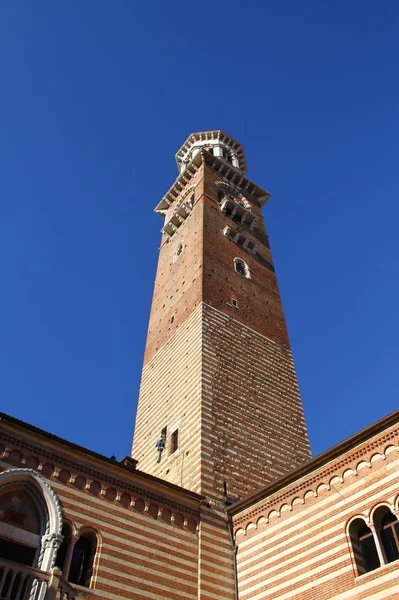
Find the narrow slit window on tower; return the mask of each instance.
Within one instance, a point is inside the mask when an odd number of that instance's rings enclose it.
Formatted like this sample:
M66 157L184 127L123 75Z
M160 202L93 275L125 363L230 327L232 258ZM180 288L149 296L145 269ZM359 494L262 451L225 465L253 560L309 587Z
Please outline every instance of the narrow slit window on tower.
M236 299L232 299L231 302L234 307L238 308L238 303Z
M172 325L173 323L175 318L173 314L170 321L171 323Z
M172 432L171 437L171 451L170 449L171 454L175 452L178 448L179 441L178 437L179 437L178 433L178 429L176 429Z
M237 273L246 278L250 279L251 277L249 268L245 261L239 258L235 258L234 261L234 268L236 272Z

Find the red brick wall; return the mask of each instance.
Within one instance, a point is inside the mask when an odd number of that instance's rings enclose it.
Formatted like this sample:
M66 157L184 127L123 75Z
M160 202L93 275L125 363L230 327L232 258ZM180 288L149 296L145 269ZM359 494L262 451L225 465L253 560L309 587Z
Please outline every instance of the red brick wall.
M59 497L64 519L73 524L76 531L89 527L97 532L99 539L88 598L96 597L102 600L141 600L145 598L156 600L198 599L198 544L200 511L199 500L194 503L181 492L176 492L144 479L138 474L120 471L116 463L115 468L105 466L92 458L33 435L24 435L10 427L0 427L0 471L12 468L31 468L44 477ZM84 590L80 590L79 597L86 597Z
M236 534L239 593L240 600L386 600L399 597L399 585L397 577L398 561L381 566L373 571L359 575L355 563L353 549L347 531L347 524L355 517L362 516L366 522L373 522L373 509L380 505L388 506L393 511L397 510L399 499L397 480L399 464L399 429L395 426L346 452L316 469L234 515L233 522Z
M168 243L165 237L161 246L151 312L134 439L133 454L143 470L212 497L223 499L223 483L227 482L228 494L241 497L260 486L294 468L310 457L309 445L280 297L260 208L251 198L246 199L259 220L253 232L243 223L241 230L259 246L256 256L223 236L224 226L238 226L220 210L216 181L221 178L204 165L187 187L195 186L195 204L191 214ZM161 463L156 462L155 445L164 426L179 427L179 453L173 456L167 451L163 453ZM236 273L233 266L235 256L244 259L251 271L251 278L247 279ZM173 257L180 241L184 241L184 251L175 263ZM238 302L237 309L231 304L232 298ZM171 205L166 221L174 209Z

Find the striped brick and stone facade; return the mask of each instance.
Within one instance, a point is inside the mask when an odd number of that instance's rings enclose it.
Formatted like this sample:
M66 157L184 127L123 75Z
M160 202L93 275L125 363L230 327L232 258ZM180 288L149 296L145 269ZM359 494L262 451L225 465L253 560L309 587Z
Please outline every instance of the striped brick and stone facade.
M72 587L78 598L97 598L101 600L134 600L163 598L173 600L198 599L198 529L203 497L135 470L135 461L126 459L119 462L96 454L0 413L0 493L13 475L13 482L21 481L16 490L20 490L22 484L30 483L33 491L39 479L44 481L57 497L63 523L71 527L72 535L70 546L76 544L80 536L89 531L96 537L93 563L87 581ZM57 565L55 551L52 564L46 566L50 569ZM0 513L0 533L6 526ZM62 535L57 542L57 551L62 540ZM27 535L26 544L32 543ZM2 565L0 556L0 581ZM21 540L25 542L21 528ZM0 535L0 552L2 540Z
M219 130L191 135L176 155L180 175L155 209L164 219L145 354L132 453L144 471L205 496L211 509L199 526L199 595L204 599L235 597L235 578L231 541L225 509L227 501L242 497L310 459L310 449L275 271L261 209L271 195L245 177L246 165L242 146Z
M399 534L399 488L398 483L399 461L399 410L312 460L306 465L243 500L229 509L237 550L239 600L393 600L399 597L398 561L399 557L394 536ZM354 525L368 528L375 560L368 570L363 562ZM394 531L392 538L386 533L390 526L384 528L384 520L392 523Z
M271 195L247 178L243 146L219 130L192 134L175 155L180 174L155 209L164 219L161 244L145 352L132 457L108 458L0 413L0 598L10 600L247 600L392 600L399 597L397 570L399 566L399 491L397 483L399 464L399 410L312 460L302 406L268 238L261 209Z
M242 146L219 130L191 135L176 156L181 173L156 209L165 218L152 304L133 445L133 455L145 471L219 501L226 495L230 498L241 498L310 459L310 449L292 356L269 243L261 210L270 195L245 177L246 166ZM155 447L163 435L165 445L160 458ZM178 448L173 448L172 435L178 430Z

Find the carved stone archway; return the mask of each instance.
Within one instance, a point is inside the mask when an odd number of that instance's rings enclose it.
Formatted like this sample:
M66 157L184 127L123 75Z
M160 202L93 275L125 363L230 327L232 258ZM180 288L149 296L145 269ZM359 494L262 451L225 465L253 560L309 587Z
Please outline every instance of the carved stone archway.
M8 488L24 484L32 491L41 511L44 516L45 522L41 539L40 551L37 562L37 567L44 571L50 571L54 565L56 557L57 551L62 541L62 510L57 495L49 484L37 473L31 469L15 468L0 473L0 493Z

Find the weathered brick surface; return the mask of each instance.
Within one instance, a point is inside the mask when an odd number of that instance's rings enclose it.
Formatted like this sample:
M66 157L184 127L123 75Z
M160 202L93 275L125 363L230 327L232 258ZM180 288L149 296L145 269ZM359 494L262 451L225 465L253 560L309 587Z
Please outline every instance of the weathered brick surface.
M200 513L200 501L193 502L181 491L170 489L144 478L140 474L120 469L117 464L108 466L100 460L96 460L40 436L0 423L0 471L12 468L32 468L46 479L58 496L65 520L72 524L76 531L88 526L98 534L98 543L90 592L80 589L79 598L97 598L101 600L136 600L146 598L156 600L198 599L198 537Z
M239 226L220 210L217 181L221 178L204 165L188 186L195 199L192 212L169 241L162 239L151 311L132 452L142 470L205 495L212 500L210 509L203 508L199 534L199 598L210 599L234 598L233 555L223 503L225 484L229 496L240 497L306 461L310 455L305 423L272 259L260 209L251 199L247 200L258 219L256 228L252 232L245 224L239 225L248 238L259 245L255 256L223 236L225 225ZM233 263L235 257L244 259L252 272L248 280L234 271ZM166 426L167 430L166 447L158 463L155 445ZM171 452L170 432L177 427L179 431L179 450ZM183 253L175 260L176 249L183 242ZM179 202L178 198L168 211L166 222ZM179 196L185 198L186 188Z
M152 302L145 352L144 365L158 351L169 338L190 315L201 300L202 294L203 238L202 234L203 206L199 200L202 194L203 182L199 172L196 177L190 184L189 188L195 185L195 204L192 213L181 228L174 235L171 242L166 242L166 237L162 237ZM185 245L183 252L178 260L174 261L174 255L178 246L182 241ZM173 323L170 322L173 315Z
M355 514L372 519L372 509L382 503L398 513L399 503L397 484L399 438L398 419L362 438L318 463L319 457L310 462L309 445L285 321L266 231L259 205L247 193L244 203L258 219L253 231L245 222L238 223L221 211L218 194L221 175L212 171L205 160L183 190L184 174L177 189L182 191L167 210L167 220L187 194L194 194L193 210L168 242L162 238L147 339L133 449L141 472L103 457L8 418L0 420L0 472L11 467L34 470L46 479L60 499L64 517L77 531L88 526L97 531L98 543L90 591L79 589L79 597L106 600L366 600L392 600L399 597L396 562L359 576L345 526ZM222 234L228 224L259 245L255 255ZM250 268L251 279L234 272L233 259L242 258ZM159 461L155 445L166 427L166 445ZM226 508L225 489L230 498L254 495ZM178 430L178 449L173 450L171 432ZM181 242L185 246L177 261L174 253ZM235 171L234 180L239 183L244 179ZM256 190L249 181L244 189Z
M309 459L310 453L308 440L280 297L260 208L250 197L246 201L258 219L254 231L245 224L238 224L220 210L217 181L221 178L204 165L194 178L195 202L192 212L168 243L165 238L161 245L151 313L134 439L133 454L143 470L212 497L223 499L224 481L230 496L241 497ZM159 464L154 446L163 428L171 428L179 426L179 452L173 456L166 447ZM247 237L258 244L257 254L253 254L222 235L226 225L240 228ZM245 278L234 271L233 262L236 257L243 259L250 267L251 278ZM184 249L178 260L174 260L175 248L184 241Z
M289 347L288 335L270 249L260 208L248 198L252 213L256 214L258 220L255 229L251 231L246 224L237 224L220 210L215 183L219 177L207 168L204 172L205 178L205 194L202 200L204 204L204 238L203 275L204 281L203 300L259 333L285 347ZM225 225L239 227L248 238L258 244L256 256L222 235ZM236 257L244 260L250 268L251 278L247 279L234 272L233 261ZM237 300L238 309L232 306L231 299Z
M306 429L290 350L257 333L231 317L205 304L203 308L203 362L202 366L203 384L202 392L203 466L208 472L207 480L203 482L203 492L210 494L223 491L223 481L227 482L228 496L242 497L298 466L309 458Z
M353 550L347 531L347 524L354 517L363 515L365 519L372 519L373 509L381 503L396 511L399 499L396 480L399 466L399 428L395 425L320 467L295 481L234 514L233 523L236 532L239 596L241 600L353 600L367 599L384 600L399 594L399 585L397 581L397 562L385 565L371 572L359 575L355 564Z
M178 327L163 346L143 368L138 414L136 420L133 454L139 462L139 469L195 491L201 490L201 378L202 362L201 305L190 315L185 322ZM161 431L166 426L168 434L166 447L162 454L161 461L157 462L156 442L160 439ZM179 449L172 454L170 444L170 432L176 426L179 431Z

